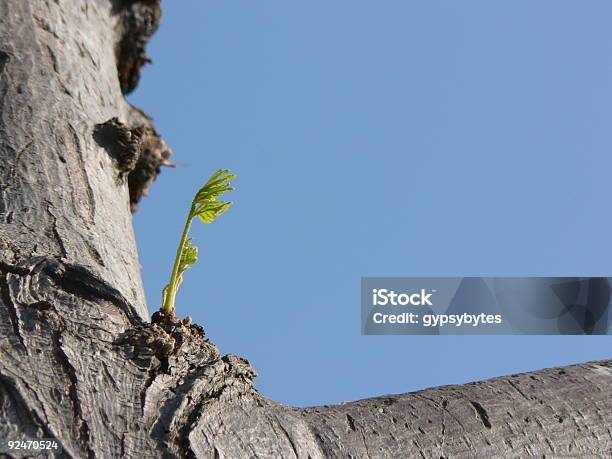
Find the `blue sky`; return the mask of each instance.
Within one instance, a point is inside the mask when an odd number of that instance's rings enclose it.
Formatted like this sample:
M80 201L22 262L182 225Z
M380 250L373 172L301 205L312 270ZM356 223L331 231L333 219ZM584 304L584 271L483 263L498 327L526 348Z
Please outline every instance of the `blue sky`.
M150 312L157 309L192 195L213 171L224 166L237 173L234 208L212 225L194 224L193 236L201 252L201 262L188 272L177 302L179 315L192 315L222 351L248 357L259 373L255 387L272 399L295 405L317 405L468 381L563 364L610 357L611 337L360 336L360 280L362 276L561 276L612 275L612 3L604 1L388 1L226 1L164 2L163 24L148 48L155 63L145 68L139 88L128 98L155 118L157 128L175 152L176 169L165 169L134 218Z

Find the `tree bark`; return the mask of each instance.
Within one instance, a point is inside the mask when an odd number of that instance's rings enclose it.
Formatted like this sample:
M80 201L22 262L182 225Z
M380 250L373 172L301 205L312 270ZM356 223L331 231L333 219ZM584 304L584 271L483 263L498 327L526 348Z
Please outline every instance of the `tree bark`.
M143 295L130 214L171 153L147 117L123 98L138 82L140 68L147 60L143 49L160 18L159 0L0 0L0 295L0 439L55 439L63 450L49 455L60 457L191 457L232 458L255 457L516 457L533 456L610 457L612 453L612 360L505 377L461 386L450 386L323 407L291 408L266 399L253 388L254 372L246 359L222 355L197 324L156 315L150 323Z

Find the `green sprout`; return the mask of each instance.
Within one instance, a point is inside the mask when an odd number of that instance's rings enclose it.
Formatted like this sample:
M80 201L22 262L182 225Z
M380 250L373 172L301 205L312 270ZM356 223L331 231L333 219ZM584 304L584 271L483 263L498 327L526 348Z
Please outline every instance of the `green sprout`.
M233 190L229 181L237 177L226 169L220 169L212 175L204 185L196 194L192 202L178 247L169 283L163 288L163 299L161 311L174 314L176 296L183 279L184 272L198 261L198 248L192 245L192 239L188 235L193 219L198 216L203 223L210 224L219 216L229 209L233 202L217 200L223 193Z

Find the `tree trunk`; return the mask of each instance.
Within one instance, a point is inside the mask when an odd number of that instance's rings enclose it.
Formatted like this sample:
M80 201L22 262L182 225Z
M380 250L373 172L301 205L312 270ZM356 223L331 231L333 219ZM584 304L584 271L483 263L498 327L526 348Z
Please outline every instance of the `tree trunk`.
M245 359L221 355L196 324L158 317L149 323L140 276L130 214L171 153L145 115L127 103L122 95L134 89L145 61L144 46L160 19L160 0L0 0L0 295L0 439L54 439L62 448L57 457L200 457L223 458L266 457L507 457L541 456L608 457L612 454L612 360L500 378L461 386L451 386L324 407L297 409L269 401L252 388L254 371Z

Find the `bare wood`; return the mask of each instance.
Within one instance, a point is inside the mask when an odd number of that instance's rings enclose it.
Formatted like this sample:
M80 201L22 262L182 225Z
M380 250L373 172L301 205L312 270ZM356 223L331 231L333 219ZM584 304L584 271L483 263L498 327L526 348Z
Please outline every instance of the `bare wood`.
M505 377L467 385L435 388L411 394L394 395L331 406L300 409L270 401L253 389L254 371L246 360L233 356L222 356L197 325L157 315L149 322L141 284L130 213L171 154L146 115L125 102L123 94L133 89L145 60L144 44L156 27L161 13L157 0L0 0L0 271L0 438L54 438L62 445L64 457L312 457L610 457L612 453L612 360Z

